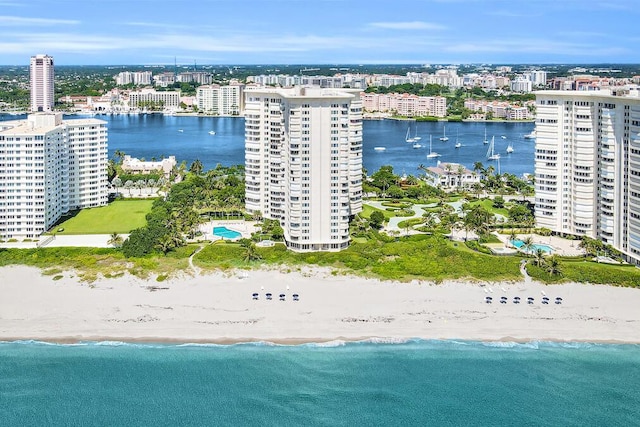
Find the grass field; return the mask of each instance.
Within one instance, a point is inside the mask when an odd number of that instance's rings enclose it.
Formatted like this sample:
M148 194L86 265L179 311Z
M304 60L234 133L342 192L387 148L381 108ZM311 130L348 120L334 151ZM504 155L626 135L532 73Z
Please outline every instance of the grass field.
M154 200L117 200L107 206L81 210L76 215L57 225L51 231L57 234L98 234L127 233L146 224L145 215L150 212ZM61 228L65 230L61 232L56 231Z

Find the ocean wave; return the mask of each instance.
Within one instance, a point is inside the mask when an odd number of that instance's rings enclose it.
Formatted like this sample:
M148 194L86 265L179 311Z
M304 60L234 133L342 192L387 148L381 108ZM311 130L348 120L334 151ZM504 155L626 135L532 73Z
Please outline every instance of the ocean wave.
M107 347L158 348L205 348L220 349L236 347L273 347L312 348L328 348L364 346L402 346L419 349L472 349L480 347L502 349L526 349L530 350L553 349L563 349L584 350L605 348L639 348L640 344L624 343L568 342L546 341L533 340L524 342L506 341L485 341L434 339L377 337L358 340L336 340L301 343L283 343L268 341L252 341L223 344L217 343L163 343L112 341L99 341L55 342L35 340L0 341L0 346L9 345L68 347L80 347L84 346Z

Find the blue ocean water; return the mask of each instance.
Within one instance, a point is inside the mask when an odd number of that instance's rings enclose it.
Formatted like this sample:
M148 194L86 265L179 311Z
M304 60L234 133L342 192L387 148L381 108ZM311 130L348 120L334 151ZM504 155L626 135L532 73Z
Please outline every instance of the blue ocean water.
M33 342L0 343L0 424L5 425L308 425L344 426L367 425L518 425L572 426L639 425L640 413L637 397L640 392L640 347L636 345L557 344L549 343L519 344L415 340L396 344L358 343L335 345L274 346L265 344L215 345L143 345L112 343L88 343L76 345L56 345Z
M366 170L371 174L384 165L391 165L397 174L423 174L418 169L418 165L433 166L439 161L460 163L472 169L474 162L481 161L486 166L492 164L496 170L520 175L534 172L534 152L535 140L523 138L535 128L533 123L509 123L505 122L483 123L412 122L391 120L365 120L363 126L363 163ZM244 118L219 117L166 116L155 114L150 115L115 116L103 115L96 117L108 122L110 156L118 149L135 157L149 159L175 155L178 161L185 161L189 164L198 158L207 170L219 164L226 166L244 164ZM495 152L502 154L499 162L486 160L488 145L483 144L485 129L489 140L495 137ZM405 142L406 132L410 125L412 137L416 132L420 139L421 148L414 149L412 144ZM432 150L440 154L439 158L428 159L430 134L432 138ZM0 121L24 116L0 115ZM445 131L449 139L446 143L439 140ZM515 151L507 155L506 148L510 143ZM386 151L375 151L373 147L385 147ZM460 141L462 146L456 150L455 142Z

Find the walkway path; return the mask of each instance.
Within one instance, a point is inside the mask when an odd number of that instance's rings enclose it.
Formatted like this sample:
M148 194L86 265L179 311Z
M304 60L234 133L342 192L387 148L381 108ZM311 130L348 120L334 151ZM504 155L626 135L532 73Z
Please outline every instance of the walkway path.
M412 205L409 209L413 210L414 214L412 216L402 217L394 217L390 218L385 228L388 231L402 231L398 225L400 222L416 218L421 218L425 212L425 208L437 207L438 203L433 203L431 204L418 204ZM385 206L379 201L367 201L363 203L373 207L382 210L386 210L389 206Z
M204 248L204 245L199 245L199 246L191 255L188 260L189 265L190 267L193 271L196 276L200 275L201 269L195 266L193 262L193 260L194 256Z

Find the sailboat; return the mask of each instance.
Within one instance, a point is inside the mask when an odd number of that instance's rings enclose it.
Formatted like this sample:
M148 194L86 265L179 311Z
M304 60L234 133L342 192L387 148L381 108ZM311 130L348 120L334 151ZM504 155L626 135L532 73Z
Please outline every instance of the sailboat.
M485 129L485 134L483 142L484 145L485 143L485 145L489 143L488 138L487 140L487 135L486 126Z
M421 140L421 137L417 135L417 124L415 127L415 133L413 139L414 141L418 141Z
M492 137L492 139L490 143L489 148L487 152L487 160L499 160L500 158L500 154L494 152L495 138L496 137Z
M410 125L407 130L407 131L406 135L405 140L407 143L411 143L415 142L415 138L412 138L410 135Z
M435 158L440 157L440 154L437 153L432 151L432 137L430 134L429 155L428 153L426 157L429 158Z
M441 142L442 141L446 141L445 142L449 140L449 139L446 135L446 126L444 126L443 131L443 136L439 138Z
M458 137L458 133L457 131L456 138L456 142L454 147L457 149L461 147L462 144L459 142Z
M527 134L524 135L524 139L535 139L536 137L536 130L534 129L531 133Z
M510 154L514 152L514 149L512 143L510 142L507 147L506 150L507 153Z

